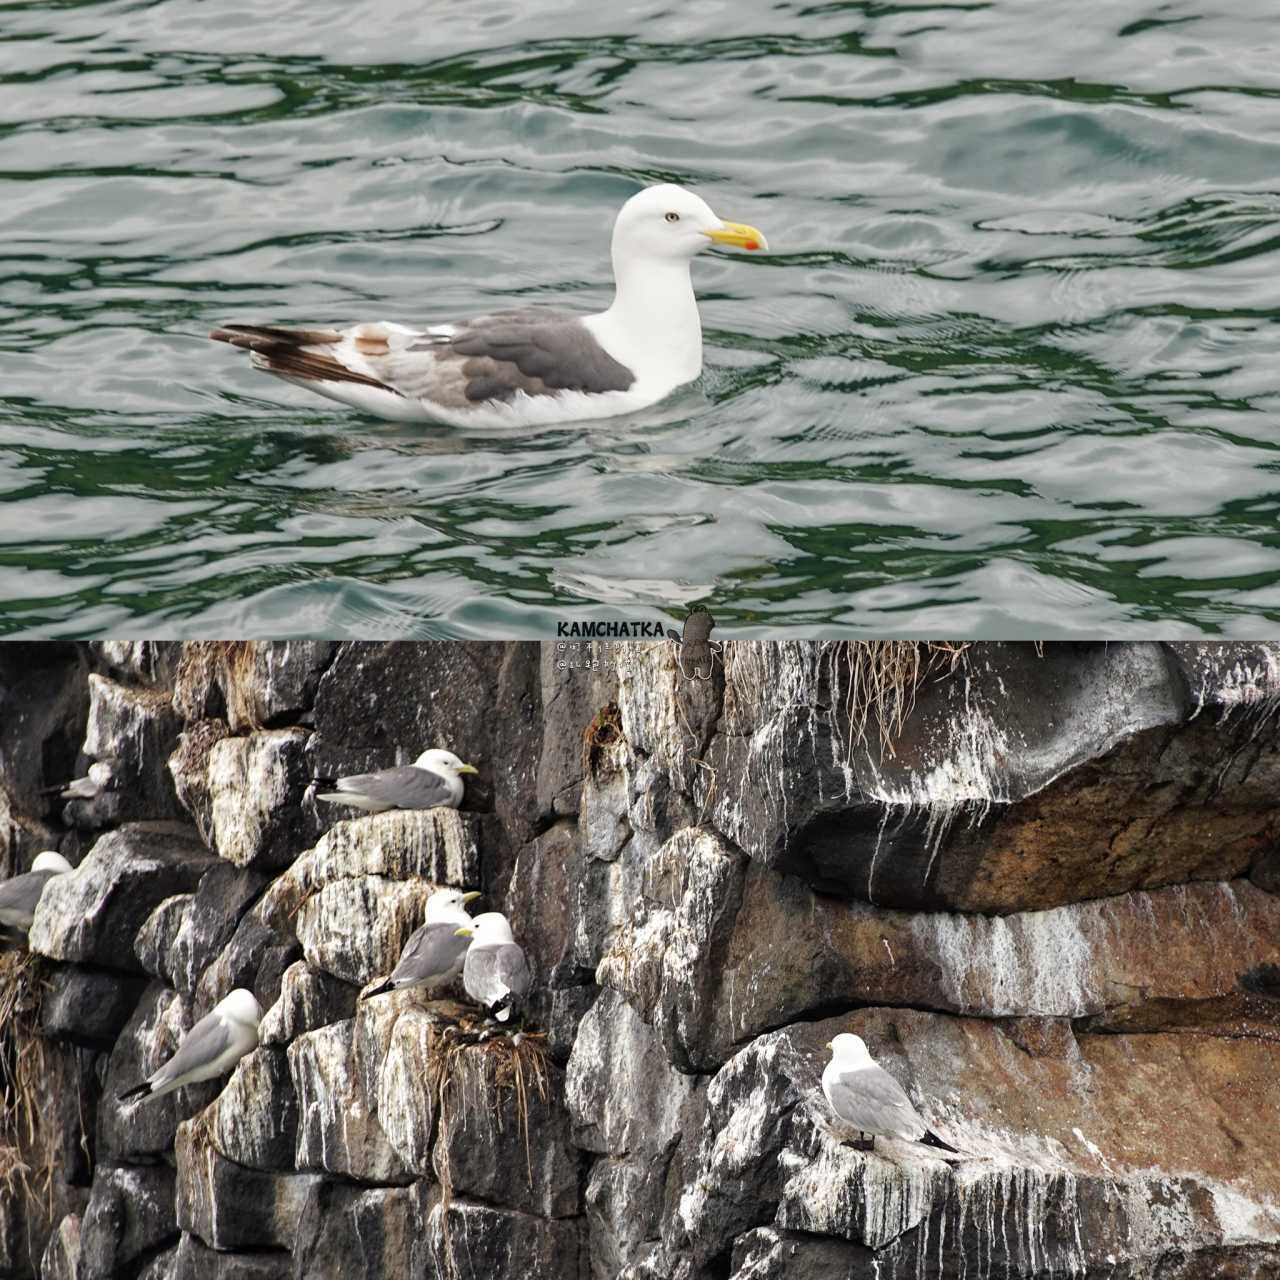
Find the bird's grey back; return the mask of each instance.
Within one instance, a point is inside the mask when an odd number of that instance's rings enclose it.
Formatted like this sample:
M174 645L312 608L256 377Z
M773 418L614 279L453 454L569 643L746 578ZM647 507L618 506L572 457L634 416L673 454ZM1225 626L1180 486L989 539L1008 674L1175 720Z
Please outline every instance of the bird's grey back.
M401 766L375 772L339 778L336 785L339 791L361 795L388 808L423 809L452 803L452 793L447 780L431 771L413 766Z
M30 918L33 915L46 883L60 872L43 870L27 872L0 884L0 910Z
M402 349L368 360L378 375L406 396L430 400L450 408L464 408L486 401L510 402L519 392L532 397L570 391L592 394L628 390L635 380L632 371L608 354L580 318L570 313L538 308L524 308L478 317L455 327L452 334L426 335ZM422 360L424 353L435 357L427 363Z
M173 1056L152 1079L153 1091L215 1060L231 1048L235 1032L217 1012L211 1012L195 1023Z
M418 929L411 935L391 976L391 982L405 985L424 981L452 973L462 960L469 946L469 938L457 934L459 926L452 922L429 922Z
M868 1068L823 1076L832 1106L838 1116L863 1131L907 1138L914 1140L923 1135L927 1127L916 1111L908 1096L896 1079L881 1067L874 1064Z

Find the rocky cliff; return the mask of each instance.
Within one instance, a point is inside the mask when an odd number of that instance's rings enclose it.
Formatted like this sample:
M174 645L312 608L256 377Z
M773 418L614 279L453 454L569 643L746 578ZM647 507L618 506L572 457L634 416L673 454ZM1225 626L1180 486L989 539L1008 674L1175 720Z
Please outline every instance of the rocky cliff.
M77 868L46 891L24 952L0 956L0 1268L7 1276L240 1278L406 1276L538 1280L839 1280L843 1277L1278 1277L1280 1260L1280 651L1266 646L1181 644L927 646L732 642L704 681L666 644L313 644L6 645L0 648L0 873L15 874L42 848L60 848ZM455 1038L413 991L358 1002L361 988L389 970L433 885L475 886L510 916L534 966L538 987L522 1038ZM854 1029L961 1158L886 1139L869 1154L847 1146L817 1087L829 1039ZM408 761L433 744L480 765L461 810L358 817L310 798L308 779ZM260 1046L227 1078L133 1106L115 1100L170 1053L182 1032L236 985L251 986L265 1010ZM56 789L95 760L110 762L98 794L64 802Z

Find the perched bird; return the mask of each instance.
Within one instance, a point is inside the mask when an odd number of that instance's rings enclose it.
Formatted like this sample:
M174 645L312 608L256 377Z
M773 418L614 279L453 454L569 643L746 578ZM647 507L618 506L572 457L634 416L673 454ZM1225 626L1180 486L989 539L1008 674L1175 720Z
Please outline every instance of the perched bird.
M425 923L409 937L394 971L381 985L365 994L365 999L390 991L422 986L434 990L449 983L461 972L469 944L468 937L459 934L459 926L470 926L472 921L465 908L466 904L481 896L478 891L465 892L455 889L444 889L431 894L427 901Z
M463 966L463 983L467 995L499 1021L505 1023L531 986L531 976L524 951L514 940L509 923L502 913L488 912L478 916L457 931L459 936L472 938Z
M713 245L767 250L765 236L753 227L721 220L700 197L678 186L664 183L632 195L618 214L611 239L616 296L607 311L584 315L532 306L490 314L460 322L411 327L389 322L363 323L350 328L297 330L267 325L227 325L209 336L251 351L253 366L373 415L394 420L502 426L603 418L648 407L699 376L702 366L702 328L690 276L690 262L698 252Z
M859 1149L873 1150L875 1135L915 1141L957 1154L956 1150L931 1132L896 1079L873 1061L862 1039L855 1034L841 1033L827 1045L834 1055L823 1071L821 1080L823 1091L835 1115L859 1131Z
M115 760L109 759L95 762L89 766L86 776L72 780L69 784L60 791L61 798L70 800L75 799L91 800L103 789L111 784L114 776Z
M144 1082L119 1095L120 1102L139 1096L159 1097L190 1084L214 1078L230 1071L241 1058L259 1044L258 1030L263 1011L251 991L238 987L229 993L209 1014L199 1020L182 1039L174 1055Z
M29 871L0 882L0 924L25 935L31 927L37 905L48 882L56 876L72 871L72 865L60 854L53 851L43 851L37 855Z
M316 778L315 783L334 786L337 791L318 793L316 799L349 805L372 813L393 809L424 809L441 806L456 808L462 800L464 787L460 774L477 774L476 768L463 762L450 751L430 748L421 754L413 764L334 779Z

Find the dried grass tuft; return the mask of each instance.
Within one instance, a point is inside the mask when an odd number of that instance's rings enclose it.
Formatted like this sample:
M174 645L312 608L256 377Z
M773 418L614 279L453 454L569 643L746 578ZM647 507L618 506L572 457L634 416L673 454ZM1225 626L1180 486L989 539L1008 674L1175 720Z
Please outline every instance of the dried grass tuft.
M43 988L40 958L24 950L0 952L0 1194L12 1202L21 1196L31 1214L37 1214L51 1225L54 1213L54 1185L57 1143L55 1134L42 1121L41 1088L47 1079L46 1046L38 1031Z
M255 690L255 660L257 641L192 641L183 644L175 680L174 706L188 720L204 719L212 714L208 704L207 689L216 684L222 691L228 720L239 728L260 728Z
M504 1112L500 1093L514 1090L516 1120L524 1146L528 1184L534 1185L529 1130L529 1105L531 1089L544 1104L549 1096L549 1057L545 1034L521 1032L512 1035L497 1033L480 1021L467 1016L455 1022L436 1022L428 1032L428 1089L435 1103L437 1171L441 1191L440 1210L441 1236L448 1277L459 1275L449 1224L452 1183L449 1154L450 1137L455 1126L467 1127L468 1119L484 1107L501 1130Z

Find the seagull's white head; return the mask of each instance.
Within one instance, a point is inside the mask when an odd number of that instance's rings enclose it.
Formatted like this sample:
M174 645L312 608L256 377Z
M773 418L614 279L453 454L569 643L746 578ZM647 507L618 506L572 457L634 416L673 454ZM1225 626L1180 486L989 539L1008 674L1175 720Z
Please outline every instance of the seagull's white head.
M722 221L699 196L677 185L661 184L646 188L629 199L618 213L613 232L613 258L686 260L715 243L752 250L768 248L764 235L754 227Z
M850 1033L840 1033L827 1046L832 1052L832 1060L844 1070L854 1070L873 1065L873 1060L863 1040L857 1035Z
M466 891L450 888L435 891L428 897L426 907L426 921L431 922L468 922L469 918L465 909L466 904L481 896L480 891Z
M427 769L441 776L452 777L462 774L474 774L478 772L475 767L462 761L452 752L442 749L429 749L421 754L414 762L415 767Z
M500 912L487 912L474 917L469 925L464 926L457 931L459 935L472 937L472 946L500 945L515 942L508 920Z
M31 868L33 872L47 871L57 873L63 873L73 871L72 865L59 853L54 851L43 851L35 857Z
M237 988L230 992L215 1008L218 1013L231 1020L251 1027L256 1030L262 1017L261 1007L251 991L244 988Z

